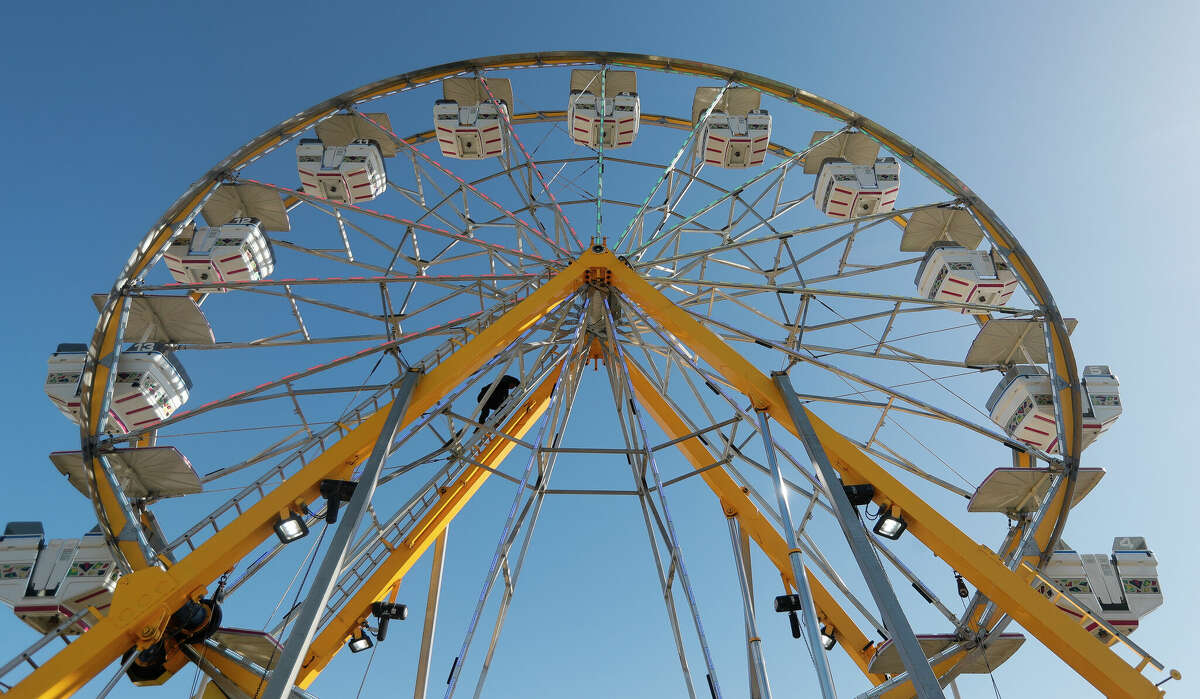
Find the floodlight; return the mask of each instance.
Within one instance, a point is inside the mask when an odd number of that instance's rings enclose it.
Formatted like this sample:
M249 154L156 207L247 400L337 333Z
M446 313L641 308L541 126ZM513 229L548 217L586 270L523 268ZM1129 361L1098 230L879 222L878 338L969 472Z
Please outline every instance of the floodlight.
M347 646L352 653L357 653L369 649L373 646L373 643L369 636L365 633L361 633L361 635L354 637L348 642Z
M274 530L281 543L286 544L306 536L309 532L308 528L303 519L299 514L292 512L288 518L279 518L274 525Z
M907 528L907 522L899 515L893 515L890 507L882 509L876 523L873 528L874 533L884 538L891 540L897 540Z
M836 643L836 633L834 629L827 625L822 625L820 629L820 639L822 647L827 651L832 650Z

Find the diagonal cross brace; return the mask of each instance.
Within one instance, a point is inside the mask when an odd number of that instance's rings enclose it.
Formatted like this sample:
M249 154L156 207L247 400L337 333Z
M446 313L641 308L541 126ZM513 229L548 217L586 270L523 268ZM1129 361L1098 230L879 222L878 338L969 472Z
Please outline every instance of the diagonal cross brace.
M330 543L285 645L280 660L270 678L264 696L270 699L283 699L290 694L295 679L350 547L354 536L371 501L383 466L403 417L407 410L420 373L410 370L401 381L395 398L337 529Z
M816 465L836 517L886 625L920 699L940 698L944 695L880 562L872 548L865 529L842 487L841 482L796 395L786 372L772 374L797 432L810 458ZM764 427L767 418L763 415Z

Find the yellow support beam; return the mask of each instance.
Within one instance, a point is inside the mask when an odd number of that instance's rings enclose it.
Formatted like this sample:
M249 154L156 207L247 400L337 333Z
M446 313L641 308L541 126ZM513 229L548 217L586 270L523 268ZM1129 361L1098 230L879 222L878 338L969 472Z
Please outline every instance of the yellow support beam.
M750 536L778 569L786 586L791 590L797 589L788 554L788 546L776 529L750 500L746 492L721 468L712 468L698 474L719 498L726 515L736 517L745 533ZM806 573L819 619L834 628L841 646L873 684L879 684L886 680L885 676L868 672L867 666L875 651L869 640L821 583L806 568ZM630 360L627 364L635 397L670 439L677 439L691 433L686 423L661 395L637 365ZM694 469L704 468L717 459L699 438L694 437L675 444Z
M821 442L846 483L870 483L875 487L875 502L897 506L908 523L908 530L1096 688L1110 697L1147 698L1160 696L1159 690L1145 677L1034 590L1027 579L1008 569L993 551L970 538L850 442L806 409ZM767 410L783 427L796 434L781 395L769 378L690 315L614 258L609 266L613 284L753 401L754 408Z
M389 403L248 509L168 570L147 567L119 579L108 615L9 691L13 699L63 697L75 692L132 645L152 643L160 637L168 617L184 603L203 594L205 586L272 535L277 514L318 499L320 481L329 478L346 479L374 445L389 408ZM423 377L415 389L401 427L408 425L566 298L582 284L587 270L604 264L604 256L588 251Z

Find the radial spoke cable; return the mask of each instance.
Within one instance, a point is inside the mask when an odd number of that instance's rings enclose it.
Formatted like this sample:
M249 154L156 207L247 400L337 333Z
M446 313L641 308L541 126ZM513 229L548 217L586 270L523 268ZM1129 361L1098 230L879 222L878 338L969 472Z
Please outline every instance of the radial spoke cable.
M498 111L511 138L521 151L531 169L541 185L543 190L550 199L558 215L566 226L579 248L583 249L583 244L578 235L563 211L556 198L535 162L530 154L525 148L516 132L506 111L502 109ZM487 84L487 80L480 74L478 79L483 88L493 102L498 101Z
M696 134L718 105L728 89L732 86L732 82L728 82L720 88L715 97L688 133L683 142L668 165L663 170L657 181L650 189L628 224L611 248L615 250L619 249L626 237L637 225L646 211L651 199L659 189L666 178L675 168L679 160L692 142Z

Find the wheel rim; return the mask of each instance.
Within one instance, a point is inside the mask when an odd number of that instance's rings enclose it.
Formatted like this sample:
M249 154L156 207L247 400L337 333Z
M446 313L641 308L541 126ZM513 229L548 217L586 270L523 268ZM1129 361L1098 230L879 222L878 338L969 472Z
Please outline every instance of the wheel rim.
M112 345L114 324L119 323L121 302L131 289L137 294L169 291L180 287L144 281L147 273L153 274L151 266L168 244L173 229L193 218L204 200L222 183L234 181L229 178L234 174L239 182L270 182L250 176L252 168L258 165L265 167L273 154L278 159L279 153L272 153L273 150L299 136L305 130L323 118L351 106L363 105L363 113L371 110L375 100L406 96L410 93L428 95L437 79L464 74L473 75L477 71L498 78L503 73L517 81L521 68L541 68L556 75L565 75L565 67L578 65L607 65L610 70L625 70L630 68L736 82L738 86L752 87L763 94L792 105L798 105L852 127L880 142L888 152L928 178L932 185L947 193L947 199L913 201L913 205L901 210L908 213L932 204L955 202L970 212L985 231L988 239L1015 270L1027 302L1023 306L1028 316L1044 319L1051 356L1056 358L1052 370L1066 386L1054 395L1056 409L1060 412L1060 423L1065 423L1065 432L1071 436L1063 451L1062 461L1067 500L1073 487L1079 464L1080 422L1077 369L1064 322L1055 305L1049 290L1020 245L993 212L964 185L936 162L880 125L815 96L761 77L700 63L621 53L556 52L543 54L516 54L441 65L365 86L303 111L232 154L200 180L169 209L159 223L143 240L115 284L101 313L89 353L89 367L93 370L87 375L95 378L95 357L103 355L106 347ZM919 305L916 293L898 294L894 280L888 280L890 294L882 291L867 291L880 297L870 299L853 296L856 291L861 295L862 288L826 288L816 284L823 282L834 286L849 277L843 277L852 247L847 245L836 275L808 276L804 286L797 285L797 278L790 283L777 280L787 273L776 274L774 269L764 273L761 269L747 273L745 269L722 275L709 271L714 259L726 262L731 260L723 256L737 250L737 241L710 246L713 250L705 256L686 249L686 245L671 254L655 254L660 245L669 246L672 238L657 239L644 249L645 232L622 237L614 247L616 252L630 253L634 268L667 292L674 292L680 302L704 309L704 293L708 293L709 327L729 340L743 343L751 348L748 353L761 349L763 355L781 358L789 368L795 361L837 377L839 381L849 381L859 388L847 388L843 396L827 388L825 392L815 391L804 397L841 406L908 413L909 415L931 410L942 419L957 420L958 425L1001 441L999 430L986 419L986 415L971 414L969 420L957 413L893 388L884 408L884 401L874 401L872 406L855 406L856 397L865 390L878 394L887 383L888 371L873 375L867 372L856 372L833 362L855 356L878 367L888 364L929 367L955 366L950 359L926 358L933 362L911 358L907 362L902 354L880 357L885 340L857 326L875 320L869 317L880 310L862 311L859 315L847 314L846 310L860 304L863 309L873 305L896 303L897 298L905 297L904 304ZM464 241L462 237L442 237L445 240L472 247L475 256L501 268L498 272L480 275L478 268L458 268L460 261L423 263L424 256L414 248L399 257L417 258L411 271L413 277L439 266L459 273L450 275L445 284L465 285L467 278L473 278L483 290L483 282L491 282L492 305L484 303L477 322L484 317L497 317L511 305L512 301L542 283L554 270L560 269L568 254L576 254L567 231L558 231L552 243L539 248L535 233L542 225L528 221L513 228L527 234L524 238L517 236L522 244L500 249L497 245L481 245L479 241ZM867 345L876 345L873 356L857 356L865 353L864 349L844 342L829 344L814 343L803 348L806 353L780 351L783 343L771 339L765 331L747 330L747 323L734 323L729 319L757 312L754 303L740 303L741 298L778 300L783 318L799 314L799 308L794 304L790 308L773 289L783 288L795 292L804 288L806 294L790 293L812 299L807 303L817 303L829 314L825 321L805 326L805 333L828 331L839 327L871 339ZM757 181L743 188L739 186L758 174L755 170L706 180L706 171L688 173L681 170L671 170L671 179L678 179L680 184L667 183L668 200L679 188L686 188L679 200L693 207L699 203L695 198L687 199L687 188L706 188L714 194L706 198L705 207L715 198L723 204L737 202L742 193L760 195L760 199L772 191L771 179ZM412 234L428 233L433 237L439 235L438 224L427 220L441 219L441 224L449 225L444 217L447 209L421 207L423 218L392 216L381 210L379 212L358 210L358 207L331 207L327 213L348 229L346 239L355 238L357 244L369 238L372 230L362 221L403 226L417 232ZM698 405L704 401L695 389L704 389L703 383L717 378L688 359L685 354L675 351L669 334L665 334L652 320L636 314L621 321L629 326L624 330L630 341L639 340L657 346L649 350L644 360L646 367L654 367L654 359L650 356L655 350L662 354L676 353L671 365L674 371L696 378L688 388ZM512 162L507 173L493 172L485 177L466 178L472 188L484 193L496 180L516 172L534 177L534 170L545 170L540 174L549 177L557 167L564 174L586 162L597 162L596 155L536 159L536 168ZM552 216L559 210L566 210L571 221L577 223L583 244L593 237L583 232L588 231L588 219L575 217L570 212L595 205L595 193L585 191L577 200L564 196L570 194L569 188L550 189L560 194L552 202L540 203L530 214L529 208L507 207L508 211L516 211L520 217L532 219L539 213ZM774 136L770 157L774 158L759 169L772 170L772 166L786 173L785 163L799 164L794 160L803 148L808 133ZM861 225L841 224L822 228L819 222L794 229L801 235L841 233L852 228L855 230L850 240L859 233L868 234L893 226L887 215L861 221ZM85 451L98 437L94 431L97 420L89 413L104 397L97 397L99 382L85 380L83 387ZM619 150L604 154L605 167L614 170L644 170L654 172L662 169L663 156L654 161L642 161L626 156L626 151ZM519 107L513 119L517 132L551 123L561 115L556 110L522 110ZM245 285L249 294L270 295L276 300L291 304L299 296L293 289L305 286L301 281L278 291L278 284ZM178 429L180 422L244 404L249 395L235 396L240 399L199 410L191 409L183 416L171 417L161 427ZM333 262L337 256L329 251L275 239L276 246L309 259ZM610 219L609 211L638 210L636 196L627 200L610 187L604 200L605 219ZM539 355L530 349L529 368L521 373L527 385L547 371L551 362L548 354ZM285 388L292 394L292 386L307 376L279 372L276 376L283 377L252 389L261 394ZM643 115L643 129L660 125L682 131L692 125L684 119ZM402 141L420 149L430 137L428 130L405 131L395 128ZM106 524L111 516L112 503L98 497L97 483L90 483L101 524ZM562 308L549 322L561 322L564 327L584 325L570 306ZM301 298L299 302L354 317L331 299ZM875 450L872 453L893 465L914 465L888 448ZM301 201L301 208L322 204L315 199L287 191L278 184L280 195ZM760 316L748 322L753 329L758 321L769 327L787 329L780 317ZM679 267L665 271L662 268L672 263L690 265L684 271L705 268L702 274L680 278ZM347 280L337 285L365 289L377 284L377 279ZM436 322L418 328L417 332L442 332L458 326ZM910 269L903 265L869 265L877 268L855 276L884 275L889 268ZM758 242L741 249L743 252L755 247L774 247L771 253L782 254L785 246L760 242L758 238L749 238ZM729 206L730 221L740 213L739 223L751 213L759 213L753 205L740 212L735 206ZM432 182L436 168L432 160L441 160L435 150L425 150L434 157L423 163ZM1068 509L1055 512L1055 533L1064 527ZM694 429L704 429L730 418L711 418L693 425ZM469 222L464 225L467 235L487 228L488 221L480 218L478 229ZM445 299L429 307L427 315L436 309L455 307L455 303ZM376 381L379 400L390 394L384 381ZM470 201L473 210L486 207L485 200L477 195ZM718 395L710 400L720 400L728 411L737 402ZM764 277L765 282L753 283L739 280L740 275ZM362 342L390 339L393 331L374 337L363 337ZM495 368L503 373L503 362L518 356L504 355L498 358ZM436 359L417 361L412 356L405 359L428 367L436 364ZM889 318L889 331L902 314L880 315L879 318ZM685 226L696 221L685 221L684 224L668 224L658 229L670 234L673 226ZM792 186L785 176L778 179L778 192L785 192L785 184ZM277 269L275 277L294 278L291 272ZM666 394L672 389L663 385L665 379L658 378L658 388ZM339 386L339 394L351 393L352 384ZM470 384L459 391L464 396L480 384ZM174 548L183 551L183 536L174 541ZM539 183L535 181L526 189L529 193L536 193ZM563 255L554 257L554 245L563 248ZM566 138L552 130L546 133L552 138ZM697 221L710 218L715 209L697 218ZM715 236L716 228L696 235ZM677 231L676 240L683 240L686 231ZM912 437L922 447L928 449L918 435ZM454 298L465 297L467 292L453 292ZM373 404L370 398L363 402L364 409ZM377 356L377 348L362 355ZM808 219L816 219L815 212L808 211ZM934 376L918 368L927 379ZM460 427L465 414L457 414ZM942 308L933 313L950 315ZM389 278L389 285L403 283ZM771 370L785 367L771 363ZM374 273L384 267L375 263ZM388 195L397 195L397 190L388 191ZM531 135L529 144L538 142ZM763 340L772 347L761 347ZM912 315L931 315L915 311ZM359 208L374 208L374 203ZM811 208L811 202L799 202ZM322 373L337 367L325 367ZM241 469L232 469L228 476ZM772 222L776 216L765 217ZM640 256L634 251L641 247ZM203 520L195 526L202 528ZM942 381L931 382L940 386ZM636 150L637 144L629 152Z

